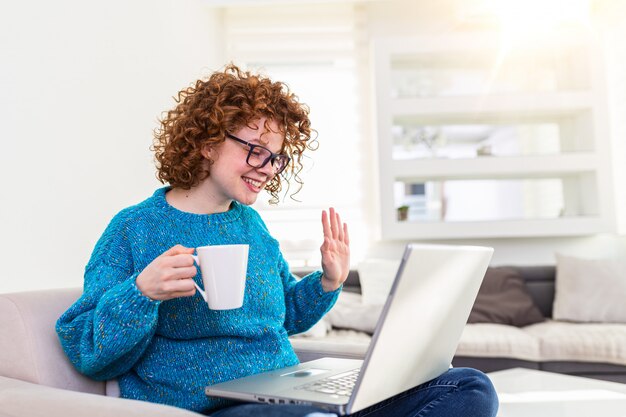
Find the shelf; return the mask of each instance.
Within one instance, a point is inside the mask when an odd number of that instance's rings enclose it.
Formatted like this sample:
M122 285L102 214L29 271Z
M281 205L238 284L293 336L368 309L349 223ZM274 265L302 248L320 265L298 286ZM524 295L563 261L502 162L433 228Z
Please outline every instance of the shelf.
M375 50L393 56L417 56L431 54L443 55L448 53L465 54L478 54L501 50L502 44L499 38L494 33L484 32L470 32L461 34L428 35L407 37L406 36L398 37L392 36L375 39ZM554 50L587 48L591 47L589 39L581 34L563 32L552 37L544 39L540 48L546 54ZM524 53L531 53L536 54L537 45L515 45L516 49Z
M561 92L557 93L522 94L516 95L499 95L476 97L417 98L395 98L389 100L389 113L395 116L407 116L427 118L431 120L448 119L453 116L458 120L470 120L500 117L513 114L518 118L523 117L527 118L531 117L562 116L572 115L584 110L590 109L593 103L591 94L587 92Z
M380 38L373 42L380 189L379 193L382 234L383 239L434 239L579 236L612 231L615 226L615 207L611 191L613 176L606 157L610 148L602 63L593 38L584 34L513 48L504 54L495 33L458 33L449 35L408 38ZM410 206L408 221L397 222L397 206Z
M469 159L424 159L381 161L386 167L387 176L406 181L411 180L421 181L428 180L455 179L520 178L537 178L553 176L562 176L594 171L598 164L598 156L593 153L575 153L571 154L512 157L502 157L488 156Z
M402 222L396 221L388 223L383 230L383 238L392 240L429 239L495 238L520 237L578 236L610 231L612 226L598 216L591 216L587 217L577 217L550 219L490 221L474 222Z

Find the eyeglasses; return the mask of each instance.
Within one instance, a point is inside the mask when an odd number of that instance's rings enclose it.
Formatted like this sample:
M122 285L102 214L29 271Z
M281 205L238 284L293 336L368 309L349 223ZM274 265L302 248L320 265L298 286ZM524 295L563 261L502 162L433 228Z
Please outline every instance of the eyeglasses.
M246 160L247 164L255 168L263 168L270 161L276 175L280 174L286 167L290 161L290 157L287 155L274 153L262 146L253 144L226 132L227 137L236 141L249 147L248 154Z

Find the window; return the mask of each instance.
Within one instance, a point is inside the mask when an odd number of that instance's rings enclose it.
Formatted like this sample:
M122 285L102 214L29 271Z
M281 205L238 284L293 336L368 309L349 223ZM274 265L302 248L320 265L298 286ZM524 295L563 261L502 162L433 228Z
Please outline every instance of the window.
M312 126L318 133L318 150L308 153L301 176L305 184L301 191L295 195L297 202L281 194L281 202L276 206L269 205L265 194L260 196L255 206L265 220L272 234L280 241L283 252L293 268L319 265L319 247L322 242L321 211L332 205L350 225L352 260L358 260L365 251L371 229L366 227L364 184L370 180L363 171L365 154L361 151L369 141L365 140L362 117L367 90L363 88L366 83L360 68L368 68L363 62L366 50L365 36L358 4L317 3L273 6L226 7L224 11L225 57L241 67L260 72L285 83L305 103L310 107Z

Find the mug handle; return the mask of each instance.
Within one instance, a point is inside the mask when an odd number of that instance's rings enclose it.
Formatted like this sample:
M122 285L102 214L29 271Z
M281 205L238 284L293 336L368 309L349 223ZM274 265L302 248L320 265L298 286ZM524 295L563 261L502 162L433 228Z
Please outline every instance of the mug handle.
M205 292L205 291L202 290L196 282L192 279L192 281L197 290L205 301L206 302L208 302L207 296ZM201 265L200 264L199 258L195 255L191 255L197 265Z

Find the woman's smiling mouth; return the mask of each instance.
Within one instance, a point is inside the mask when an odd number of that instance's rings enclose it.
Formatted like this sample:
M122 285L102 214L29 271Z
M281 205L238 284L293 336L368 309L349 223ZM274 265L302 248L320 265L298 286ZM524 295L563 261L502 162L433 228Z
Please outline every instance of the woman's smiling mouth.
M264 183L261 181L255 180L248 177L242 177L244 181L245 182L250 185L254 188L254 191L260 191L261 187L261 185Z

